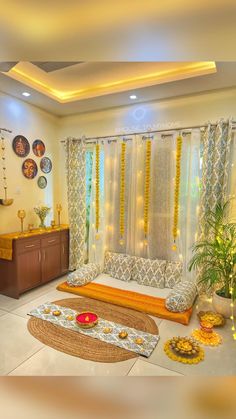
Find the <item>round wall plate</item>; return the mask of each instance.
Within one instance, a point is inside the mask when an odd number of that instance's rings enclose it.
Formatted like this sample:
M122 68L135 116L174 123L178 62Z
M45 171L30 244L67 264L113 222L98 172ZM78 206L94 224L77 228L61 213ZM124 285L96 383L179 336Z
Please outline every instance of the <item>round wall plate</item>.
M36 139L33 143L32 147L33 151L34 154L38 157L42 157L45 153L46 148L45 145L42 140L38 139Z
M38 179L37 183L40 189L42 189L46 188L47 184L47 180L45 176L40 176Z
M26 178L31 179L35 178L38 172L38 168L36 162L32 159L27 159L23 162L22 166L22 170L23 174Z
M17 156L21 157L25 157L29 154L30 150L30 145L28 141L25 137L21 135L17 135L13 140L12 145L13 149Z
M52 169L52 164L51 160L47 157L43 157L40 162L40 167L42 171L42 172L46 173L50 173Z

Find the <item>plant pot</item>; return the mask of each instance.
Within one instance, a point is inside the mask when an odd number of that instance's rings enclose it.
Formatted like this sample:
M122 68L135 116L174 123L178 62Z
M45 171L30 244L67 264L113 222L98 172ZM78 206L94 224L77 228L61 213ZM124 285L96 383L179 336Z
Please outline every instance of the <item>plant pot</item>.
M230 318L230 317L232 314L232 308L230 305L232 302L231 298L227 298L220 296L214 292L212 300L212 305L215 311L220 314L224 316L226 318ZM236 317L236 302L233 309L233 312Z

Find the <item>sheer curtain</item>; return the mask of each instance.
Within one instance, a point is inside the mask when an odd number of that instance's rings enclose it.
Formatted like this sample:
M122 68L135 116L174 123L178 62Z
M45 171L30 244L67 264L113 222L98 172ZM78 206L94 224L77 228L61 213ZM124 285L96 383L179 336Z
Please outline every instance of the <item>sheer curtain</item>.
M120 235L120 197L121 175L121 147L123 139L119 138L104 142L103 150L104 154L104 190L100 194L100 201L101 235L100 240L96 240L94 229L90 228L90 260L94 260L96 254L96 261L102 261L105 249L117 252L144 257L184 261L185 269L187 274L186 265L191 255L191 246L194 242L197 225L197 211L199 195L200 157L200 130L193 130L183 136L181 167L180 203L179 220L179 232L177 240L177 251L172 250L173 240L172 232L173 226L174 196L176 161L176 140L179 133L175 132L169 135L159 133L151 138L150 196L149 207L149 228L147 237L145 240L144 225L144 199L146 155L146 142L151 137L141 135L133 136L126 136L124 140L126 145L125 162L125 226L123 238ZM94 224L95 209L91 204L90 227ZM94 202L95 184L92 183L92 202Z

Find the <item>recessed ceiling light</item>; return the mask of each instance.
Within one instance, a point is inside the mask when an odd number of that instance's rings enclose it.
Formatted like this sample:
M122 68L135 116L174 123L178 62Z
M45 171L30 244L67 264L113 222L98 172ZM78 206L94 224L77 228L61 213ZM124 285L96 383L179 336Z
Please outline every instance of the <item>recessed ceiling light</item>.
M135 99L138 97L135 95L130 95L130 97L129 95L130 99L134 100Z
M26 97L29 97L31 94L27 92L23 92L22 95Z

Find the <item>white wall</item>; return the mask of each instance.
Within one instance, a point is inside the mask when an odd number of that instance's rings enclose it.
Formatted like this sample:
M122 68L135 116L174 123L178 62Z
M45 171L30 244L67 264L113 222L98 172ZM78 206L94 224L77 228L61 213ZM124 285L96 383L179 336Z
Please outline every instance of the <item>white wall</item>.
M162 129L198 125L209 121L214 122L222 118L236 117L236 89L227 89L165 100L111 109L101 111L75 115L64 117L60 119L60 138L65 138L68 136L81 137L82 135L91 136L96 136L120 134L128 132L144 131L150 129ZM61 177L60 182L61 187L60 192L60 200L64 208L63 217L65 222L67 221L66 202L66 189L65 178ZM60 143L60 166L63 174L64 162L64 152L63 147ZM235 163L233 189L236 190L236 165Z
M52 208L55 204L58 188L57 176L58 172L58 161L57 157L58 151L57 138L58 118L24 102L4 94L0 93L0 127L10 128L14 133L6 135L6 162L8 181L9 197L14 199L13 205L8 207L0 206L0 233L8 232L19 231L20 220L16 217L18 209L25 209L27 214L25 221L25 228L31 223L38 227L38 218L34 213L33 208L38 204L46 204ZM38 187L37 180L40 175L44 175L41 171L39 167L40 158L35 156L31 150L27 158L31 158L36 161L39 169L37 177L32 180L26 179L23 175L21 169L24 158L17 157L12 148L12 139L19 134L25 135L31 145L35 139L42 139L46 146L46 151L45 155L52 159L53 167L52 172L46 176L49 185L43 191ZM0 166L0 197L3 197L2 178L2 169ZM53 215L53 211L48 217L47 221L49 224Z

